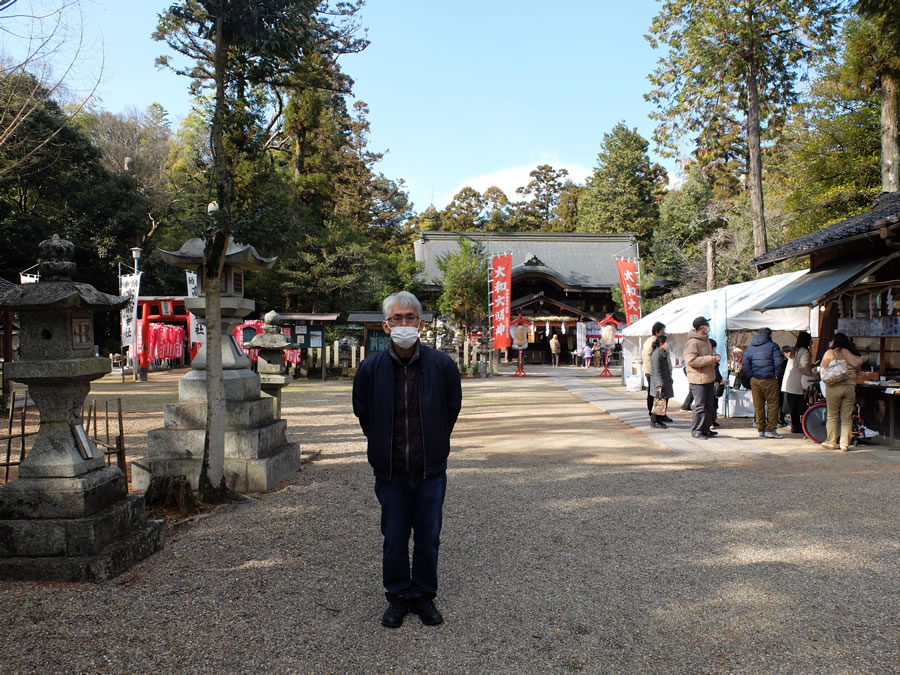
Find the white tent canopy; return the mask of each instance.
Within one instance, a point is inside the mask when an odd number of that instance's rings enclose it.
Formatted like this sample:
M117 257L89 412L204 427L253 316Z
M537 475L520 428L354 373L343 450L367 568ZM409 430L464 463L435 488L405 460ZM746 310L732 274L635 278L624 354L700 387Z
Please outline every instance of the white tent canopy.
M693 320L699 316L708 317L713 326L722 325L722 318L719 314L724 307L724 331L729 337L727 346L720 340L718 351L722 357L721 375L727 377L728 346L744 346L749 343L752 333L763 327L769 327L773 332L773 339L779 344L793 344L796 332L810 329L810 311L808 307L787 308L763 312L750 309L808 272L804 270L727 286L698 294L677 298L622 330L623 374L627 381L628 376L642 378L641 359L641 347L644 339L651 334L651 329L655 322L665 323L670 358L673 359L675 399L682 400L689 389L682 370L682 355L688 332L693 329ZM749 392L730 391L729 414L733 416L752 414L752 404L749 400Z
M692 330L692 321L699 316L709 317L715 301L726 310L726 331L755 330L765 327L783 331L809 330L809 310L805 307L780 309L763 312L750 309L798 278L806 274L808 270L803 270L726 286L715 290L675 299L622 330L624 336L650 336L652 325L658 321L666 325L666 333L670 335L685 334Z

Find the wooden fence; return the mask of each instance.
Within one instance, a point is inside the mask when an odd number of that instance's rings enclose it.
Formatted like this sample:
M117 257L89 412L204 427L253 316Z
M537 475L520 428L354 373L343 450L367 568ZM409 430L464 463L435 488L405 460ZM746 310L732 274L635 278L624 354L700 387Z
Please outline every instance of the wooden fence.
M33 407L29 408L27 392L14 391L11 393L7 433L0 436L0 448L6 443L5 461L0 461L0 466L3 470L3 482L10 481L10 469L20 465L30 447L26 439L36 435L39 422L39 412ZM82 424L86 434L105 455L107 465L111 464L114 455L118 466L127 476L124 427L123 422L122 401L119 397L116 401L116 432L113 436L111 429L109 401L91 400L86 413L82 410ZM102 404L103 414L99 414ZM17 409L18 402L23 404Z

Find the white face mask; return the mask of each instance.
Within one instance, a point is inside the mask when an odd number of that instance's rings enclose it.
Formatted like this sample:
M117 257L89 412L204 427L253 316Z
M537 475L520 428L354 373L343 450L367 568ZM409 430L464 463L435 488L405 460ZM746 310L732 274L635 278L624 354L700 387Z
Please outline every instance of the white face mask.
M419 338L419 331L417 327L413 326L396 326L391 329L390 336L393 342L400 348L407 349L413 346Z

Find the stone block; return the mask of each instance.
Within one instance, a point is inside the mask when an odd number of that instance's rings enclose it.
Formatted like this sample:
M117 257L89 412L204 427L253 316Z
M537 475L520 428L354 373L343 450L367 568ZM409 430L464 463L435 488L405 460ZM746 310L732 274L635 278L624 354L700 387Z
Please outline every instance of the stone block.
M223 371L223 376L226 400L233 401L244 401L255 400L259 398L260 386L258 375L247 369ZM206 401L207 397L206 384L206 370L193 370L179 380L179 401Z
M264 458L243 460L234 458L226 458L225 465L225 476L226 484L234 490L241 493L259 493L269 491L279 483L300 470L300 448L298 443L290 443L276 449Z
M0 486L0 520L13 519L73 518L87 517L126 497L127 485L125 475L116 467L111 466L74 478L22 478Z
M275 420L273 402L267 397L255 400L245 401L226 401L225 420L225 429L247 428L268 423ZM201 401L190 401L166 405L164 409L164 426L169 429L206 429L207 406L205 399Z
M0 558L0 579L11 580L45 580L75 582L99 582L115 577L162 548L163 540L163 520L146 521L139 529L133 531L126 537L111 544L98 554L88 555L41 557L23 556Z
M88 518L32 519L0 520L0 557L41 557L66 555L73 556L96 555L117 540L126 537L133 531L140 528L146 520L143 495L133 495Z
M298 443L290 443L269 450L263 458L243 458L225 457L224 473L226 484L238 493L255 493L269 491L280 482L300 470L300 449ZM198 487L201 464L199 460L177 459L165 459L142 463L132 462L132 485L135 490L146 490L152 476L169 474L174 475L184 475L196 491Z
M263 456L270 450L286 443L286 420L276 420L263 425L251 428L225 429L225 443L224 452L226 457L254 458ZM198 461L202 458L203 448L205 440L205 429L164 429L149 430L148 435L147 459L151 461L179 459L190 459Z

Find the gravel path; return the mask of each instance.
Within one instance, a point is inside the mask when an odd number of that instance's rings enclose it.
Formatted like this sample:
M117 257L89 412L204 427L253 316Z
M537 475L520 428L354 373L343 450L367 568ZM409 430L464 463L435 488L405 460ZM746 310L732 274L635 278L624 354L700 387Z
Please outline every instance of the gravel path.
M168 530L164 551L115 579L98 585L0 582L0 623L5 637L1 672L244 672L248 671L359 672L900 672L900 563L898 487L900 464L873 453L825 454L810 445L795 452L749 454L731 450L673 453L547 378L464 380L464 404L451 457L441 556L439 606L447 622L428 628L411 616L398 631L381 628L379 515L363 440L350 410L350 381L298 383L288 389L284 409L291 435L319 457L275 491ZM126 384L127 410L147 410L130 416L129 428L160 426L149 400L165 396L165 381L148 388ZM115 392L115 383L104 379L94 390Z

